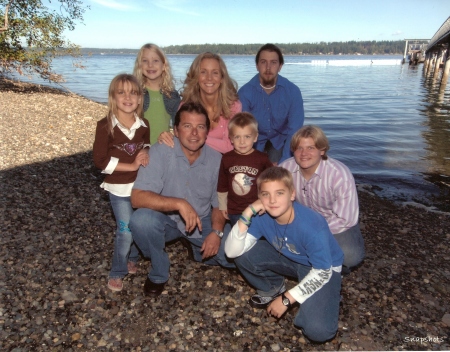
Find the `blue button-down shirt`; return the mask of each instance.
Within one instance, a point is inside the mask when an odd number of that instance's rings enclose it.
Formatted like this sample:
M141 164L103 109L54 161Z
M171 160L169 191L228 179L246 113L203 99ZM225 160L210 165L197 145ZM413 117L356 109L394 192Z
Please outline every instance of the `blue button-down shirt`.
M270 140L275 149L284 149L279 163L292 156L290 149L290 142L294 133L303 126L304 120L304 112L302 95L299 88L294 84L282 76L278 75L275 89L268 95L260 85L259 74L256 74L248 83L241 87L238 93L242 106L242 110L253 114L258 122L258 129L259 135L255 147L262 152L267 141Z
M150 157L149 166L140 168L133 188L136 189L154 192L162 196L180 198L185 199L194 209L197 213L200 219L210 214L212 208L218 208L217 185L221 154L205 144L201 149L201 153L197 160L191 165L182 150L178 138L174 138L174 148L171 148L164 144L153 144L149 153ZM178 213L168 214L173 220L177 222L178 228L182 233L185 233L185 224ZM191 236L195 238L201 236L197 227Z

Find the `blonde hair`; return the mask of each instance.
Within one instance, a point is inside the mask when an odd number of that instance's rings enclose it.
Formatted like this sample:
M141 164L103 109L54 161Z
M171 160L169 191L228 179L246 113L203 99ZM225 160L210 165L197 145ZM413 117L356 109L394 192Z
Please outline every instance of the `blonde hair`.
M260 192L261 185L268 182L279 181L283 183L289 190L290 192L294 191L294 187L293 178L291 172L284 168L279 166L275 166L267 169L263 171L257 179L258 192Z
M296 132L293 136L291 140L290 147L291 151L294 153L298 146L302 138L310 138L314 141L315 147L319 150L325 153L321 156L323 160L328 160L327 152L330 148L328 140L322 129L320 127L312 125L305 125Z
M114 130L113 121L113 116L117 116L118 109L117 108L117 103L115 98L115 94L120 85L124 86L127 82L131 85L133 89L141 99L139 104L135 111L139 118L143 118L143 102L142 95L143 90L138 81L136 77L130 74L120 74L113 78L110 84L108 94L108 102L107 125L108 131L112 137L114 135L113 128Z
M201 99L199 82L200 66L203 59L214 59L218 61L222 78L222 82L219 88L218 111L216 116L210 117L212 121L217 122L222 114L225 119L229 119L231 114L231 105L238 100L237 89L237 84L229 75L225 64L223 60L219 55L210 52L206 52L198 55L194 60L189 69L183 86L182 99L183 102L191 101L203 104Z
M159 57L163 64L162 79L160 88L162 93L169 97L171 96L171 92L175 90L175 87L170 65L168 60L166 56L162 50L156 45L151 43L147 43L141 47L136 58L133 74L138 80L142 88L145 88L146 77L143 75L141 67L143 54L145 49L154 50Z
M233 136L233 128L237 127L244 128L248 126L252 129L254 133L258 133L258 123L257 121L251 113L245 112L238 112L230 121L228 125L229 136Z

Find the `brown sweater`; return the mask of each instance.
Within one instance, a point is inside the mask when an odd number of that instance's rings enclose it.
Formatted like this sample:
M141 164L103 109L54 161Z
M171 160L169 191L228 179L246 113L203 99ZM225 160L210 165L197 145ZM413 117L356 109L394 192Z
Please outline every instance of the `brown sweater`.
M130 140L120 129L117 124L114 128L114 138L109 134L106 117L97 122L96 134L93 149L93 158L95 166L103 171L106 168L112 157L118 158L120 163L132 163L135 159L138 153L144 146L144 144L149 144L150 140L150 129L147 120L143 119L147 127L140 126L136 131L134 137ZM105 182L111 184L126 184L134 182L137 176L137 170L135 171L115 171L111 174L107 174L105 178Z

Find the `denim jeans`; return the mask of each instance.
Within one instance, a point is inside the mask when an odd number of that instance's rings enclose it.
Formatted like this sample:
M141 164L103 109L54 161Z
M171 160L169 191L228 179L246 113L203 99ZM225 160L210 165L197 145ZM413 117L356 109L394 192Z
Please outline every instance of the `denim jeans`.
M282 156L284 147L282 147L279 149L275 149L270 141L267 141L264 148L264 151L267 152L269 159L273 164L275 162L278 163Z
M299 282L307 275L311 268L294 262L282 255L270 244L264 240L259 240L253 248L239 257L235 258L235 263L242 274L252 286L256 288L259 295L264 296L272 296L278 293L283 286L285 281L285 277L296 278ZM298 312L294 320L294 325L302 329L305 335L310 339L317 342L323 342L333 338L337 332L339 312L341 281L341 277L340 273L333 272L330 281L301 304Z
M127 265L128 261L137 262L139 255L138 249L134 243L131 232L129 228L129 222L134 210L131 205L130 197L120 197L109 193L110 202L115 216L117 227L115 235L114 251L112 261L112 265L109 277L112 278L124 278L128 273Z
M199 262L210 265L219 265L230 268L235 268L234 264L226 259L224 251L224 246L227 234L222 239L218 254L213 257L203 261L200 250L204 240L211 232L211 216L209 215L202 219L202 238L193 238L186 236L178 229L175 221L165 214L160 212L145 208L140 208L135 211L130 222L130 227L132 231L134 240L144 256L150 258L151 262L151 268L147 277L154 283L164 283L168 281L169 277L170 264L169 257L165 249L165 244L175 240L183 236L190 242L193 250L194 259Z
M344 253L344 259L343 266L350 268L356 266L361 263L365 256L364 244L364 240L361 233L359 224L356 225L343 232L338 234L334 234L334 237L338 243L340 247Z
M231 229L236 223L237 223L241 215L242 214L228 214L228 216L230 220Z

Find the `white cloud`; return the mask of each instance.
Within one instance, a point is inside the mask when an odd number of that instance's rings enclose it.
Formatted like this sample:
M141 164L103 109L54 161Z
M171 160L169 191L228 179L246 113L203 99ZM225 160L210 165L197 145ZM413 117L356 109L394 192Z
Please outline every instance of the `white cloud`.
M398 30L396 31L390 35L394 36L399 36L403 35L403 31Z
M183 0L154 0L153 3L156 6L162 9L164 9L168 11L182 13L189 15L196 16L201 16L198 13L184 9L183 6L184 8L185 1Z
M131 10L134 8L132 7L127 5L113 0L90 0L93 2L103 6L118 10Z

